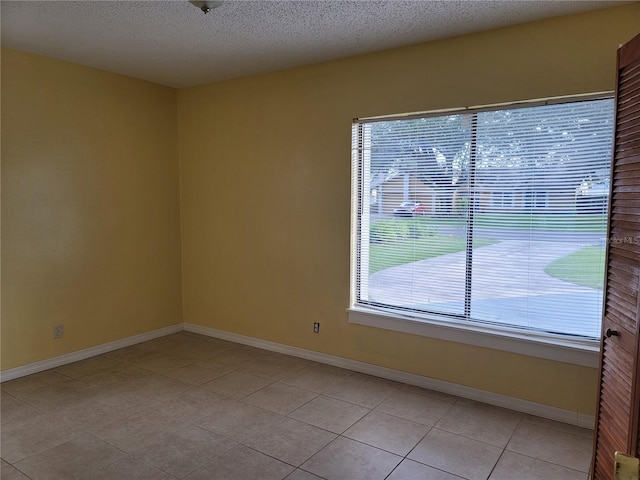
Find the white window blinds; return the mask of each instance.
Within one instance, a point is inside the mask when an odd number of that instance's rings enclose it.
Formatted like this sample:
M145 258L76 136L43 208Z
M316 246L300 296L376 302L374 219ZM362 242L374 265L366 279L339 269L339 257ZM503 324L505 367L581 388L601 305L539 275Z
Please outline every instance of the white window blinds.
M600 333L612 137L613 105L611 98L567 103L406 118L355 121L353 130L355 250L354 304L422 318L455 319L533 332L596 338Z

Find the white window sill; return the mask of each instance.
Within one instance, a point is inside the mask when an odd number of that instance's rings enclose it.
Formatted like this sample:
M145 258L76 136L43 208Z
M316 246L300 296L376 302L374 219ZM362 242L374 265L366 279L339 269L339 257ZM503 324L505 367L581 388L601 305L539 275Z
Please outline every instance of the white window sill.
M348 308L350 323L380 328L449 341L494 349L594 368L598 368L600 343L596 340L560 339L554 336L547 336L542 334L526 333L506 327L498 327L473 324L463 321L415 318L385 311L381 311L358 306Z

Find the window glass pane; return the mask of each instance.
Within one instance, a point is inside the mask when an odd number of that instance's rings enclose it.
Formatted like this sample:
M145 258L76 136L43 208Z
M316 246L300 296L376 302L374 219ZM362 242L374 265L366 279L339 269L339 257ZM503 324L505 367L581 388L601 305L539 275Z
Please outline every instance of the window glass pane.
M613 100L609 99L407 119L355 123L353 132L356 204L356 259L355 298L357 304L425 315L514 327L529 331L596 338L599 334L602 298L612 135Z
M454 191L468 191L469 142L471 134L469 116L465 115L448 116L374 123L370 125L370 169L368 185L364 185L363 192L369 192L370 204L364 218L368 218L369 238L362 238L368 250L368 262L361 264L359 301L377 304L391 305L405 309L420 310L460 315L464 314L466 248L467 234L466 198L461 196L454 198ZM437 260L448 254L448 259L445 263Z
M603 285L607 206L609 191L609 166L611 154L612 105L610 100L604 100L479 113L474 191L478 199L474 220L474 239L491 239L500 241L490 246L474 249L472 267L471 318L544 331L595 337L599 335Z

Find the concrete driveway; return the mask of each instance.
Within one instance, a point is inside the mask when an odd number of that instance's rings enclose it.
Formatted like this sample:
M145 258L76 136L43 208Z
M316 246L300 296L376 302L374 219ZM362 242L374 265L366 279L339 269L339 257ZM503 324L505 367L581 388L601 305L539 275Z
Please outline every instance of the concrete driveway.
M507 239L499 243L475 249L473 253L472 294L471 313L473 318L501 323L515 324L550 331L599 337L600 333L602 290L579 286L547 275L543 269L550 263L595 242L589 237L585 243L550 241L533 241L522 239ZM465 252L459 252L389 268L371 275L369 279L369 300L411 307L424 308L438 312L464 313ZM548 315L548 311L559 313L552 318Z

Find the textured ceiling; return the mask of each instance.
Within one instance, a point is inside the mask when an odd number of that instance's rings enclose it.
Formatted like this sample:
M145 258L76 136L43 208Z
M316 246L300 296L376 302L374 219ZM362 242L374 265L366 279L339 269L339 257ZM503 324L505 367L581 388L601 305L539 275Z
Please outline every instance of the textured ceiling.
M4 47L27 51L102 69L174 87L190 86L262 72L273 71L407 45L550 17L609 7L625 2L600 1L485 0L413 0L357 1L341 0L303 1L226 1L218 8L206 15L185 0L177 1L1 1L1 40Z

